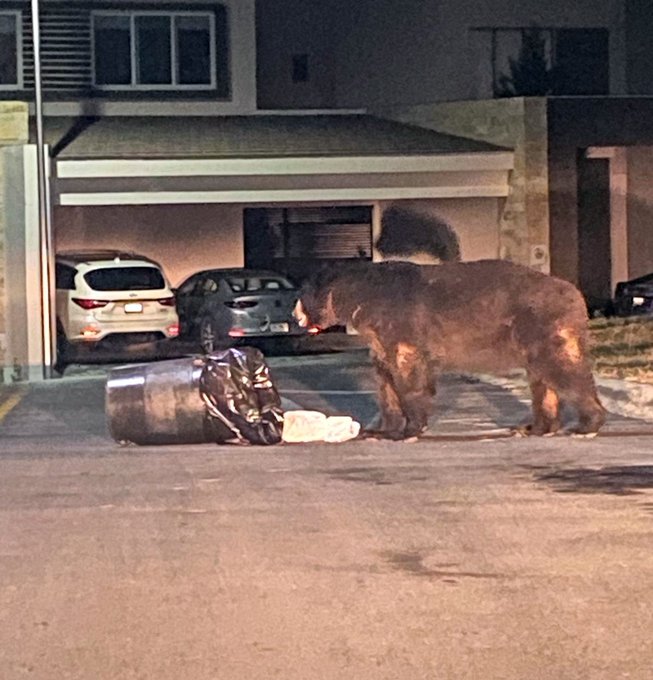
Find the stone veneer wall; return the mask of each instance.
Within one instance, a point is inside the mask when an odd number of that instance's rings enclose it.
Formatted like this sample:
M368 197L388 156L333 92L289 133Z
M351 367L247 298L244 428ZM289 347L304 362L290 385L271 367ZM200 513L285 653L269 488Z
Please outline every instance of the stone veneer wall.
M549 219L546 98L508 98L502 99L428 104L380 110L377 115L446 133L514 149L514 168L510 177L510 191L501 208L498 227L501 257L548 272L550 268L549 245Z
M7 318L6 309L7 305L6 296L6 258L5 235L6 218L5 201L4 165L0 161L0 382L2 382L4 372L4 368L8 366L6 355ZM7 146L21 145L28 142L28 105L23 102L0 102L0 147Z

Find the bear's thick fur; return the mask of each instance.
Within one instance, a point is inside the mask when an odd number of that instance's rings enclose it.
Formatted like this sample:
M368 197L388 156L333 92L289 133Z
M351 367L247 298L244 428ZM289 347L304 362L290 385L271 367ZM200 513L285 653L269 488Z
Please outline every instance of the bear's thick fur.
M359 261L320 272L303 285L295 312L300 323L325 327L348 324L355 328L370 347L379 382L379 398L382 421L380 435L394 440L417 436L425 430L432 406L437 376L444 371L499 372L514 368L526 368L532 395L533 423L519 430L527 434L544 435L555 433L560 427L560 399L572 404L578 412L577 434L594 435L605 422L605 410L599 402L587 352L588 336L586 305L579 291L571 283L507 261L488 260L464 263L447 263L431 266L398 261L375 263Z

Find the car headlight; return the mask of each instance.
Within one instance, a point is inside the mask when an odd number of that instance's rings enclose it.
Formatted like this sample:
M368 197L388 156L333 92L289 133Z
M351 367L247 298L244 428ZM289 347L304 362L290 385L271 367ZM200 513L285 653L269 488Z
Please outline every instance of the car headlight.
M632 298L632 302L633 306L640 306L644 304L645 302L645 298L641 296L635 296Z

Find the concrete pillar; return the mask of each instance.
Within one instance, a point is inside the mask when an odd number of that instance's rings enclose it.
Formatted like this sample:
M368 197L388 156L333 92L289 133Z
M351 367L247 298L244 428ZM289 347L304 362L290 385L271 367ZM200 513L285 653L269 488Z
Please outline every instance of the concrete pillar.
M628 220L627 205L628 189L627 152L625 147L616 147L610 161L610 198L611 220L611 260L612 264L611 275L611 291L614 295L616 284L629 278L628 237Z
M8 204L12 202L14 197L7 186L4 157L0 155L0 382L10 378L12 371L11 359L8 354L7 341L10 328L7 316L7 311L10 301L6 287L11 283L11 275L8 271L8 264L12 262L12 253L8 252L8 240L7 227L13 223L8 214L10 210ZM28 103L7 101L0 103L0 153L4 147L28 143Z
M5 251L4 268L4 350L2 360L2 374L4 382L30 381L41 380L43 376L42 361L42 319L39 224L36 145L22 145L0 148L0 158L4 187L4 247Z
M617 283L631 278L629 272L628 241L628 175L627 152L626 147L591 147L586 151L586 156L593 159L604 158L609 160L610 191L610 250L611 272L610 291L613 296Z
M378 262L383 260L383 256L378 251L375 246L375 245L381 234L381 221L383 209L382 203L378 201L373 203L372 212L372 262Z

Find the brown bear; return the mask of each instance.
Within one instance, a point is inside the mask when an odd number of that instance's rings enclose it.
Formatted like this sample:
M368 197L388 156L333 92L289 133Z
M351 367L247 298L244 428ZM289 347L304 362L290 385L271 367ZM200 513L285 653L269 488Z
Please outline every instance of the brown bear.
M560 429L560 399L574 406L578 414L577 434L595 435L604 423L606 413L598 398L588 355L587 309L582 295L571 283L507 261L487 260L424 265L395 261L375 263L358 261L318 272L303 285L294 313L301 325L351 325L369 345L378 378L381 428L375 435L393 439L413 438L425 431L431 413L437 378L443 371L498 372L520 367L526 370L532 395L533 422L517 429L524 434L551 435Z

